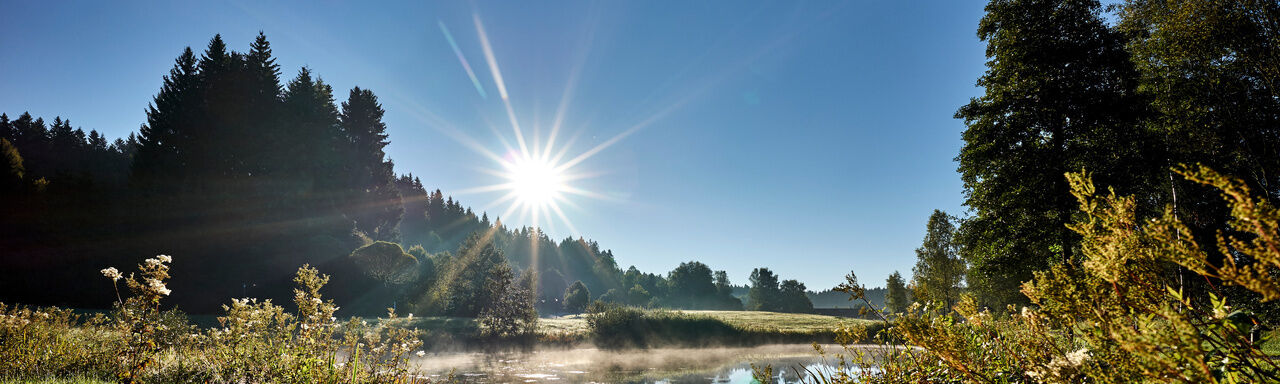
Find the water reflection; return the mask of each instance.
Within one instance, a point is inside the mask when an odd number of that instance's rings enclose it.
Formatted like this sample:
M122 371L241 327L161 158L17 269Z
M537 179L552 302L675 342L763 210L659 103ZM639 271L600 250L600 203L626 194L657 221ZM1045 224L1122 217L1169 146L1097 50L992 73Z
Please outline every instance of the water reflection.
M769 345L744 348L665 348L625 351L609 351L592 348L544 350L493 354L471 353L448 353L428 356L414 361L424 372L438 378L444 378L452 373L457 381L472 383L736 383L753 383L752 363L758 366L772 365L780 383L796 383L805 375L804 369L830 371L834 368L821 360L810 345Z

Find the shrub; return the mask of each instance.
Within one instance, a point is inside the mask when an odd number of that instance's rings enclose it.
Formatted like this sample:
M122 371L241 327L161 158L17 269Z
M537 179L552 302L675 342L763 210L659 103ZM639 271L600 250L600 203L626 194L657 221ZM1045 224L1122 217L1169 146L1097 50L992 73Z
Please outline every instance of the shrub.
M902 342L883 340L885 348L869 354L863 349L846 347L840 358L842 368L846 357L862 375L819 375L820 380L832 382L977 382L1116 383L1141 382L1247 383L1280 381L1280 367L1262 348L1270 340L1253 338L1257 319L1213 293L1196 299L1180 290L1167 272L1178 265L1200 274L1207 281L1243 287L1269 300L1280 298L1280 282L1275 277L1280 267L1280 211L1255 195L1242 182L1202 167L1184 167L1174 170L1188 179L1220 190L1232 212L1231 233L1218 232L1214 248L1200 245L1170 207L1159 217L1143 220L1137 218L1134 198L1098 194L1086 172L1067 175L1083 214L1070 228L1082 236L1080 253L1084 260L1037 273L1021 290L1038 308L1008 308L1002 314L979 308L972 296L964 296L950 311L914 306L894 322L889 333ZM1208 260L1224 260L1214 265Z
M104 316L96 316L81 324L81 319L70 310L55 308L42 309L0 304L0 380L50 377L74 372L84 378L106 380L115 378L119 373L119 365L116 359L124 349L125 339L122 334L114 331Z
M411 281L416 277L418 261L414 256L407 253L397 244L384 241L377 241L361 247L352 252L350 256L364 270L366 275L388 285L404 284Z
M565 290L563 301L565 310L574 313L579 313L585 310L590 301L590 293L585 285L580 281L576 281Z
M533 305L533 296L531 287L534 277L527 272L518 283L508 278L491 282L499 286L488 288L495 291L495 300L482 310L478 319L482 336L493 338L511 338L532 336L536 331L538 315Z
M646 310L632 307L598 303L592 305L586 316L588 324L596 345L603 348L623 348L634 347L643 348L662 345L699 346L744 342L744 332L713 317L687 314L664 310Z
M114 283L124 279L131 295L118 295L117 307L109 316L97 315L83 321L69 310L10 307L0 303L0 380L37 380L69 378L126 382L175 382L386 383L417 382L406 361L420 344L416 330L392 326L374 328L354 317L343 325L333 315L338 308L332 301L323 299L319 291L330 279L305 265L297 271L294 303L299 310L292 314L269 300L233 299L216 328L200 330L191 325L181 312L160 310L160 301L171 292L165 285L170 257L162 255L144 261L138 272L125 277L113 267L101 272Z

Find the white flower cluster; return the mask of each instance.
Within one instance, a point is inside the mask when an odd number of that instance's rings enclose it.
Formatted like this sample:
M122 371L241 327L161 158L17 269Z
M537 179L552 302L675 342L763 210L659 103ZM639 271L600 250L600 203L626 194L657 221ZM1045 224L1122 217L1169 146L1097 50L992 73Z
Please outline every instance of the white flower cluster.
M30 323L30 320L24 317L16 315L8 315L0 314L0 325L11 326L24 326Z
M1072 367L1078 367L1082 365L1090 356L1088 349L1081 349L1065 354L1065 364Z
M166 296L170 294L171 290L167 289L167 288L163 282L157 279L151 278L146 279L148 287L157 293Z
M1078 350L1070 352L1061 357L1056 357L1051 360L1043 370L1039 368L1026 372L1027 375L1033 378L1052 377L1061 378L1067 378L1071 376L1071 372L1078 372L1077 369L1083 366L1085 362L1091 357L1087 348L1083 348Z
M100 272L106 277L110 279L114 282L117 281L123 277L121 273L117 269L113 267L109 267L101 270Z

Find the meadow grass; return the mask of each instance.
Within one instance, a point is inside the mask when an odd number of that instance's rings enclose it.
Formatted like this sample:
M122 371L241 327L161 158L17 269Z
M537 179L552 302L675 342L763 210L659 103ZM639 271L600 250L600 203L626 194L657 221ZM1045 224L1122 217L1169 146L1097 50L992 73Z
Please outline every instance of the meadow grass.
M89 377L49 377L51 378L37 379L12 379L0 378L0 384L80 384L105 384L114 383L114 381L105 381Z
M711 311L691 310L679 312L697 315L705 315L722 321L739 328L790 333L821 332L831 332L842 326L861 325L870 326L877 322L870 320L811 314L766 312L760 311Z
M824 315L751 311L679 310L672 310L669 312L709 317L738 328L764 332L793 333L810 333L831 332L844 325L866 325L875 324L872 320L845 318ZM474 318L428 316L409 319L401 318L395 320L397 325L411 326L422 330L444 332L454 334L469 334L478 330L478 324ZM574 314L538 319L538 334L588 335L590 331L585 314ZM386 322L381 317L377 322Z
M657 316L656 321L672 325L677 322L687 323L681 326L699 328L711 332L710 326L731 329L732 335L722 337L724 341L736 344L830 342L836 331L842 327L857 326L877 327L877 322L863 319L844 318L824 315L750 311L672 310L646 310L650 314L664 313L672 316ZM483 340L478 335L480 326L474 318L432 316L390 319L365 319L371 323L418 329L425 345L434 348L447 347L466 348L477 345L511 340ZM523 342L542 345L570 345L591 342L595 336L584 313L538 319L537 333Z

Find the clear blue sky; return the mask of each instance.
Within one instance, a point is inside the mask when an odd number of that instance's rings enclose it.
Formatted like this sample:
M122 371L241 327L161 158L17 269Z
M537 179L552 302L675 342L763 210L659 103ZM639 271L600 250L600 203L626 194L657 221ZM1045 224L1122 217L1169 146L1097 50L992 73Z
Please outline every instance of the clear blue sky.
M400 173L412 172L431 188L460 192L497 182L494 176L477 170L497 168L496 163L455 139L465 135L491 151L502 152L502 140L514 143L508 117L486 60L474 18L482 20L517 119L527 135L545 137L563 100L567 100L560 142L577 135L568 157L582 153L642 123L642 127L573 168L598 175L572 184L609 198L574 197L563 209L579 234L556 220L546 230L555 238L583 235L613 250L621 264L664 274L683 261L698 260L728 272L733 283L744 284L752 267L768 266L784 278L797 278L814 290L832 287L851 269L868 285L881 285L894 269L909 275L928 215L936 208L962 214L962 186L953 159L961 146L962 122L951 118L957 108L982 91L973 84L984 68L983 45L974 34L985 1L904 2L875 0L756 3L743 1L545 2L381 2L375 7L361 2L315 1L173 2L7 1L0 3L0 112L70 118L74 126L98 130L113 138L126 135L145 121L144 109L183 46L200 50L218 32L233 49L244 51L260 29L267 34L286 79L307 65L332 85L340 101L353 85L371 89L382 99L392 143L387 149ZM481 86L477 91L439 25L446 25ZM499 198L499 192L454 195L478 210Z

